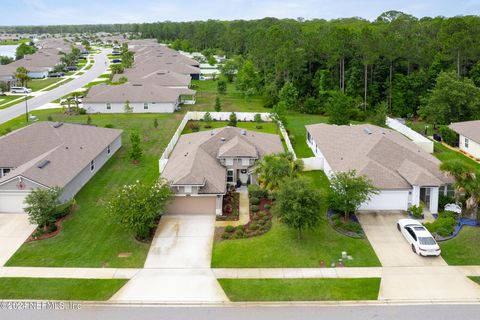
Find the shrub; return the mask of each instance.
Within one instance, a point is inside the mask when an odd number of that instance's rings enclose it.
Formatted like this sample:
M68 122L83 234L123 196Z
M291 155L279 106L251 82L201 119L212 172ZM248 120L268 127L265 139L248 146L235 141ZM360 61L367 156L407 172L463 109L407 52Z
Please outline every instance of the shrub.
M455 203L455 201L453 197L451 197L444 195L440 195L439 198L438 203L439 211L443 211L446 205L451 203Z
M260 201L259 199L255 197L251 197L250 199L250 203L253 205L257 205L261 202Z
M240 226L237 226L236 230L237 228L237 231L242 231L242 233L245 229L246 228L242 225L238 225Z
M245 237L245 232L242 230L237 229L237 230L234 234L234 238L236 239L240 239Z
M458 146L458 135L456 132L449 128L445 126L440 128L440 133L443 141L449 145L454 146L454 147Z
M266 198L268 195L267 191L263 189L259 186L255 184L252 184L248 186L248 191L250 199L253 198L257 198L259 199Z
M201 129L200 128L197 122L191 122L188 124L188 128L193 132L197 132Z
M230 238L230 234L226 232L224 232L221 237L223 238L221 239L225 239L225 240Z
M58 205L54 211L53 216L54 220L56 220L64 217L70 213L72 208L75 204L76 203L74 199L71 199L71 200L65 203Z
M79 111L78 111L80 115L85 115L86 114L86 110L83 108L79 108Z
M271 205L267 203L267 204L264 205L264 209L269 210L271 207Z
M414 218L422 218L423 214L423 210L422 206L412 205L409 209L409 210Z
M110 123L108 124L107 124L103 127L108 128L114 128L114 125Z
M258 212L259 210L259 209L258 205L251 205L250 208L251 211L254 212Z
M257 213L257 215L259 218L263 218L267 215L266 212L262 211L261 211Z
M50 114L47 118L48 121L53 121L53 118Z
M249 226L249 229L252 230L257 230L259 226L257 226L259 225L255 223L251 223Z
M457 217L455 213L446 211L440 213L438 217L434 222L430 223L425 223L424 225L431 233L435 233L443 237L447 237L452 235L458 222L457 221Z
M231 232L235 231L235 227L234 227L230 225L229 225L225 227L225 232L229 233L233 233Z

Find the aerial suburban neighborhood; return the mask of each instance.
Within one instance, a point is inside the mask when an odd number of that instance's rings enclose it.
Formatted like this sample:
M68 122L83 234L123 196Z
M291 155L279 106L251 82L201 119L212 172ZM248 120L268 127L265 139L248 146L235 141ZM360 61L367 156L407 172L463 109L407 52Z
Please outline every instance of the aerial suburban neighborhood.
M377 4L364 1L259 2L237 1L232 3L207 1L199 7L179 1L166 7L146 0L122 2L24 1L23 17L16 2L1 5L5 17L0 21L0 319L87 319L253 319L476 319L480 310L480 32L479 4L462 0L455 4L423 0L415 7L404 1Z

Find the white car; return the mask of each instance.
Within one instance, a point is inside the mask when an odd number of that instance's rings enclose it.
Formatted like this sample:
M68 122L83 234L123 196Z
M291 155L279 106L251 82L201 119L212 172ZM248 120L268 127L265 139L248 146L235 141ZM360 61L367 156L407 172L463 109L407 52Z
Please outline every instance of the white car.
M439 246L428 230L419 222L417 220L409 219L401 219L397 221L397 228L404 236L411 246L413 252L421 256L438 256L441 254L441 250Z
M13 93L30 93L33 91L29 88L23 87L11 87L10 92Z

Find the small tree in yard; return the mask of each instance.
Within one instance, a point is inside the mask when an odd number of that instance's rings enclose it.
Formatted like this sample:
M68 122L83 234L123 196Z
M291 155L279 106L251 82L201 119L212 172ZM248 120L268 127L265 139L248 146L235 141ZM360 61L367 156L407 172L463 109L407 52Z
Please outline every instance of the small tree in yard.
M116 192L114 196L109 203L107 209L110 214L122 225L127 229L132 231L137 239L143 240L148 239L153 229L157 223L172 195L169 185L164 181L156 183L153 185L137 182L134 184L125 186Z
M158 121L155 117L154 122L154 124L153 125L155 129L157 129L159 124L158 125Z
M216 112L220 112L221 110L221 102L219 97L217 95L215 102L215 106L214 108Z
M130 157L134 162L136 162L140 161L143 155L143 152L140 143L141 143L140 138L139 132L135 130L131 132L130 137L131 144Z
M289 178L296 178L303 169L303 161L298 159L296 161L291 153L278 153L276 154L270 154L266 155L259 161L257 163L254 169L255 174L257 174L260 185L267 190L272 191L277 191L284 182L283 181Z
M254 117L254 121L256 122L256 127L257 129L261 129L262 127L261 123L263 122L261 115L262 114L256 113Z
M227 91L227 81L225 79L221 78L220 78L217 83L217 89L218 93L223 94L225 94Z
M54 188L50 189L36 189L31 192L26 196L25 201L26 206L25 210L29 217L29 220L32 224L36 224L45 231L50 224L55 222L54 219L55 210L59 203L58 199L61 192L61 188Z
M228 127L229 126L236 127L237 125L237 117L235 113L236 112L232 112L229 117Z
M347 172L339 172L334 175L331 180L330 205L333 210L344 213L346 223L349 218L349 214L356 212L362 203L370 199L373 194L378 194L378 190L366 176L357 176L355 169Z
M321 218L321 214L320 205L321 199L319 194L309 180L305 178L297 178L295 179L289 179L284 181L276 195L275 210L281 221L288 226L297 230L298 239L301 239L303 229L311 229L318 225Z
M129 101L127 101L129 100L125 101L124 108L124 112L127 113L132 113L133 111L133 107L131 107Z
M205 123L205 128L211 128L211 123L213 120L211 114L208 112L206 112L203 118L203 120Z

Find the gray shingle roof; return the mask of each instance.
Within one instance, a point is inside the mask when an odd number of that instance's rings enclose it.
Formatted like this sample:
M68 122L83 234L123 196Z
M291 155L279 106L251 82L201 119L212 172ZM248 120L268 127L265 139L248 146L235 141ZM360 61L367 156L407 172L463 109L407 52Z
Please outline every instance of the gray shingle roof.
M450 128L459 134L460 134L478 143L480 143L480 120L476 120L474 121L457 122L449 125Z
M395 131L367 124L362 125L340 126L320 124L306 126L318 147L334 171L346 171L355 169L359 175L367 175L379 189L409 189L412 185L429 186L438 186L451 182L450 178L440 171L439 167L440 163L438 159L424 151L403 135Z
M122 134L122 130L102 128L78 124L66 123L55 129L52 122L38 122L13 132L0 138L0 167L11 167L16 168L0 180L0 184L16 176L22 176L49 187L59 186L63 187L70 181L110 144ZM41 170L36 166L44 159L51 162Z
M242 134L242 129L230 127L225 128L182 135L178 141L161 176L169 181L173 185L205 185L200 189L200 193L206 194L211 193L218 194L225 193L226 189L226 171L225 167L221 165L218 159L219 155L231 157L240 157L247 153L251 156L263 157L265 154L281 152L284 150L280 138L276 135L245 130L245 135ZM240 148L237 153L236 146Z
M104 103L109 102L124 103L128 100L130 103L135 102L144 102L173 103L178 101L181 92L178 90L166 87L149 84L139 85L126 83L128 84L116 85L107 85L103 84L94 86L90 89L84 100L84 103Z

